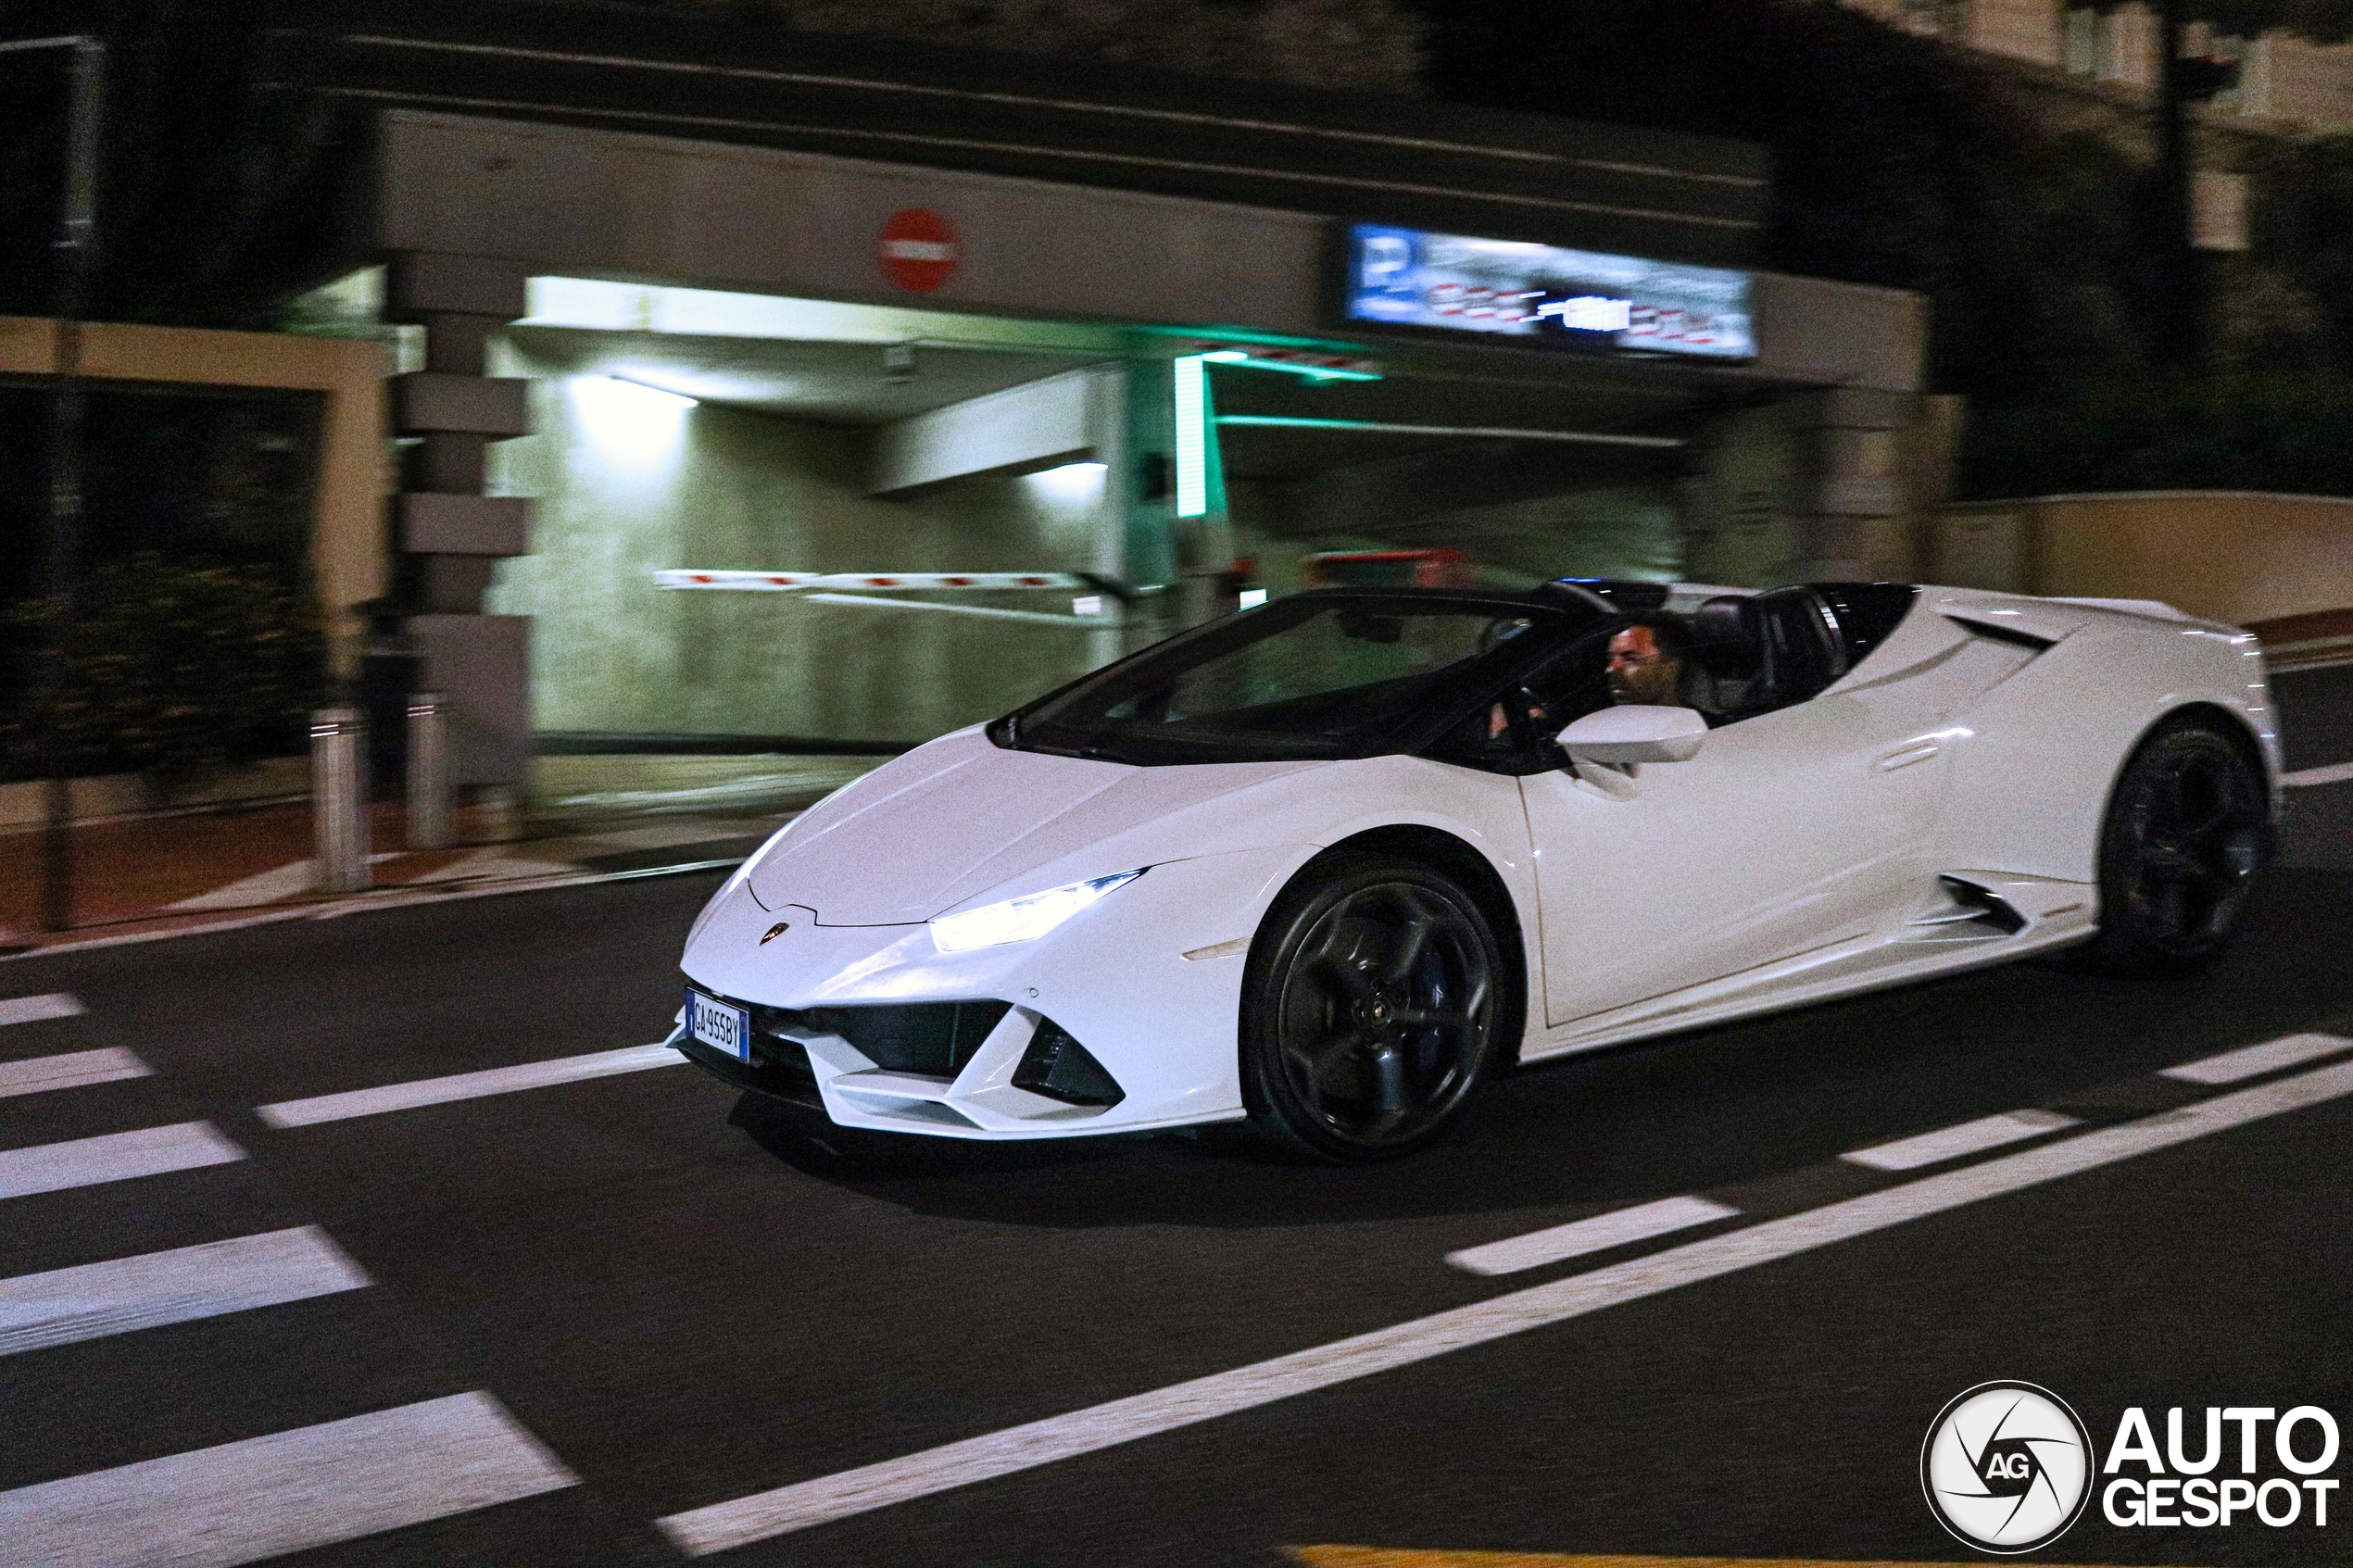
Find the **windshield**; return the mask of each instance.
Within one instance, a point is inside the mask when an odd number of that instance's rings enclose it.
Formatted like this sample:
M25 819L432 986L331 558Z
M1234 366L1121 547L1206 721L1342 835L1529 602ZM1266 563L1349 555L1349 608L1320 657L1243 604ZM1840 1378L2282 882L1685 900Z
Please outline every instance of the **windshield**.
M991 729L999 744L1143 764L1354 757L1410 747L1423 732L1443 724L1459 696L1493 667L1553 641L1550 632L1584 618L1536 604L1442 595L1303 595L1222 621L1154 647L1048 696Z

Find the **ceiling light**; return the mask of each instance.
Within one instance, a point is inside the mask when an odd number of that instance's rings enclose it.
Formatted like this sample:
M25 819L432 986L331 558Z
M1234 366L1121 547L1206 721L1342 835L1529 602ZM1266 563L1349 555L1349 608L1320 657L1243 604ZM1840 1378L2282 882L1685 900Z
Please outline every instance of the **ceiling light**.
M682 410L698 406L699 399L625 376L610 375L600 378L661 401L664 406L677 408Z
M1048 495L1065 502L1083 501L1100 491L1108 471L1107 464L1098 461L1078 461L1038 471L1026 476L1034 485Z

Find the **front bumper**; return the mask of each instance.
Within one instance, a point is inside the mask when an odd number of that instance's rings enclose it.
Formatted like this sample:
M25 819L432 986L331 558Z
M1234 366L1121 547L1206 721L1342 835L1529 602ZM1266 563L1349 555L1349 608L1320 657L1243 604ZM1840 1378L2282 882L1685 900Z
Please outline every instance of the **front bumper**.
M665 1042L694 1064L736 1087L812 1110L824 1109L816 1080L804 1053L777 1051L770 1041L755 1041L755 1060L748 1063L688 1036L683 1022Z
M748 1065L674 1035L672 1043L695 1062L738 1087L821 1109L838 1124L979 1140L1054 1137L1238 1119L1243 1114L1236 1055L1240 985L1249 939L1272 899L1313 846L1209 856L1162 864L1039 940L942 955L923 925L827 927L805 906L772 912L737 888L698 930L682 966L698 988L753 1010L755 1062ZM987 1030L945 1059L916 1062L861 1034L861 1012L917 1011L955 1003L992 1007ZM762 943L782 912L788 931Z

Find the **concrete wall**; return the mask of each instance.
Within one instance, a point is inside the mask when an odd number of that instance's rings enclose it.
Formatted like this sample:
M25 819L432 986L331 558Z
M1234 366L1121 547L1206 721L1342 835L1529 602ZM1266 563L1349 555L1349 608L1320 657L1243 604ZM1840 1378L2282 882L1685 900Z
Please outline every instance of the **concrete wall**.
M1363 529L1349 529L1344 508L1321 508L1302 521L1298 499L1264 482L1241 482L1229 486L1237 555L1257 560L1259 583L1280 595L1299 588L1302 563L1311 554L1337 551L1445 547L1460 548L1483 569L1486 580L1499 586L1525 586L1567 574L1673 582L1682 575L1684 554L1677 494L1670 483L1597 483L1551 494L1465 506L1438 506L1417 515L1368 520Z
M1794 514L1801 478L1802 446L1786 407L1769 406L1745 410L1720 420L1709 433L1703 471L1683 485L1683 524L1690 580L1729 585L1769 586L1798 580L1803 556Z
M958 235L956 266L924 303L950 310L1085 320L1214 324L1315 337L1336 332L1324 298L1330 222L1309 213L623 132L399 111L385 114L378 162L379 241L387 250L498 259L535 273L661 279L673 283L811 298L905 303L877 260L877 237L894 212L925 207L951 222ZM1755 306L1761 352L1752 366L1717 369L1721 380L1917 390L1921 375L1925 301L1901 291L1758 273Z
M2061 66L2063 58L2062 28L2064 19L2061 0L1972 0L1966 12L1966 42L1972 47L2051 67Z
M2045 595L2158 599L2198 616L2241 624L2353 607L2353 499L2228 492L2158 492L1976 503L1946 508L1937 529L1931 581Z
M533 435L501 445L493 455L492 492L536 496L535 555L501 563L487 608L534 616L534 721L538 730L782 735L838 739L919 740L1002 711L1110 657L1104 633L937 612L812 603L800 595L657 590L652 571L678 567L846 571L1087 569L1093 563L1099 477L1083 473L953 479L900 500L869 497L873 436L866 431L820 425L711 405L671 410L599 407L611 383L557 375L507 345L495 356L498 373L533 376ZM964 595L954 602L1063 613L1070 605L1043 594Z

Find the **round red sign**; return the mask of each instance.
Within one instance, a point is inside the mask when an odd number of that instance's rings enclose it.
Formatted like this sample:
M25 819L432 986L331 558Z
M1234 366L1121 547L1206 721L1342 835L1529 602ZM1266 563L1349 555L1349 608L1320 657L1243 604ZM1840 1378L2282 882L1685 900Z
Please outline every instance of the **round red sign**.
M878 248L880 262L895 286L902 291L924 293L935 291L944 283L959 259L959 239L953 227L937 213L925 208L909 208L894 214L882 230Z

